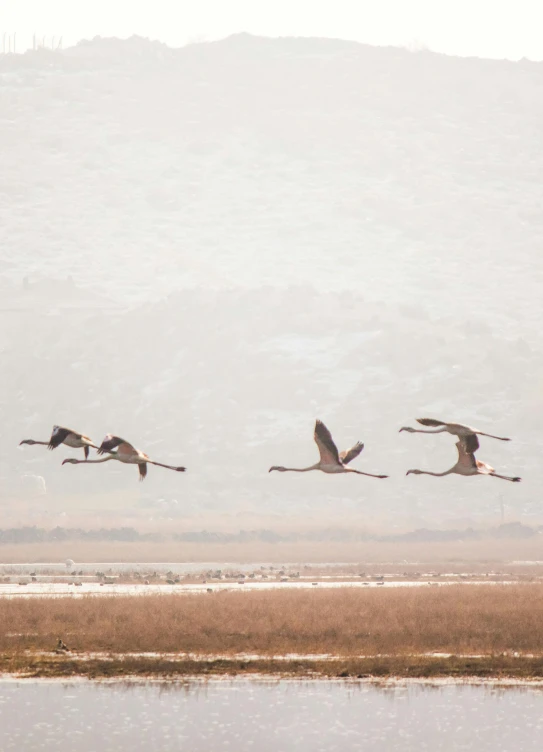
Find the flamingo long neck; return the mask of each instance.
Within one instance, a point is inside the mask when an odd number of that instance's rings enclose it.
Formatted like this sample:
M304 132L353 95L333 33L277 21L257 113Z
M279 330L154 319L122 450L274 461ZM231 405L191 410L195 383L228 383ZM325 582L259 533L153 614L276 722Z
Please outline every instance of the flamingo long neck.
M21 444L26 443L32 445L43 445L47 446L49 445L49 441L39 441L31 439L29 439L21 442L20 441Z
M443 472L439 473L428 471L419 470L417 474L425 474L430 475L436 477L442 477L455 472L455 467L450 469Z
M447 431L447 427L441 427L433 430L429 429L413 429L413 432L416 432L433 434Z
M320 463L304 468L284 468L284 471L302 472L306 472L320 469Z
M120 459L115 454L111 454L104 458L92 460L72 460L72 464L96 464L106 462L112 460L116 460Z

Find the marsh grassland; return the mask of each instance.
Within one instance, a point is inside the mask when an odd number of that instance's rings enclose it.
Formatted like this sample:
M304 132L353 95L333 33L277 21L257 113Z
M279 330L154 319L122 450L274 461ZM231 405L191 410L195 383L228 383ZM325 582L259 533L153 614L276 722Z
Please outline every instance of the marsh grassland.
M454 585L443 587L355 590L346 588L326 591L216 592L193 595L143 595L138 597L30 598L5 599L0 610L1 670L37 675L86 675L238 673L250 672L336 675L466 675L543 677L543 584L497 585ZM70 652L60 655L53 652L59 635L70 646Z

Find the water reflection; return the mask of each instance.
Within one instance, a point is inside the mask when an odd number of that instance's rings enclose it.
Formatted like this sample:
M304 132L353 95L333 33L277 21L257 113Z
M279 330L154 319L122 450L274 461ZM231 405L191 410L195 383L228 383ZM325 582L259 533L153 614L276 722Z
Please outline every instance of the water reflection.
M0 750L75 752L117 752L122 749L137 752L190 750L194 752L216 750L288 752L296 750L362 750L369 752L464 750L487 752L540 751L543 728L543 691L533 687L502 688L467 685L422 685L378 686L359 682L299 681L245 679L228 681L215 680L168 683L123 683L0 681Z

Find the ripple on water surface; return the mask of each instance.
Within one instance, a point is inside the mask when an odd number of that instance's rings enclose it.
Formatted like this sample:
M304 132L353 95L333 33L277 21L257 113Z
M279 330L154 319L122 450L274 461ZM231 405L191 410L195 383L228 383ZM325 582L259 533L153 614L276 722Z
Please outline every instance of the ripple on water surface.
M489 685L432 685L411 684L383 686L359 682L304 681L242 679L229 681L217 680L165 684L22 681L0 681L0 750L73 752L118 752L123 749L138 752L190 750L194 752L217 750L288 752L296 750L363 750L369 752L468 750L479 752L540 752L543 727L543 690L533 687L500 688Z

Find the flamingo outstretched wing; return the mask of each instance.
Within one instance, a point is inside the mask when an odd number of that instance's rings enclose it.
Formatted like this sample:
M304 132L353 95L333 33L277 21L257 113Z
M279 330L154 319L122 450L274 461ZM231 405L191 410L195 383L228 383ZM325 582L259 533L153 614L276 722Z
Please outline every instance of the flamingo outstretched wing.
M461 438L456 444L458 451L459 458L458 461L458 465L468 468L477 468L477 462L473 453L479 448L479 442L477 436L474 434L470 434Z
M317 444L319 451L322 464L329 465L334 464L341 465L338 450L328 429L321 421L317 419L315 424L314 439Z
M100 446L97 451L98 454L110 453L117 448L124 453L131 451L137 454L137 450L128 442L120 437L108 433L104 438Z
M339 458L343 465L347 465L349 463L359 455L364 448L364 444L360 441L348 449L343 451L339 454Z
M75 433L70 429L59 426L54 426L52 432L49 442L48 447L51 450L56 448L61 445L70 433Z
M421 425L436 427L448 425L444 422L433 419L427 418L418 418L416 419Z

